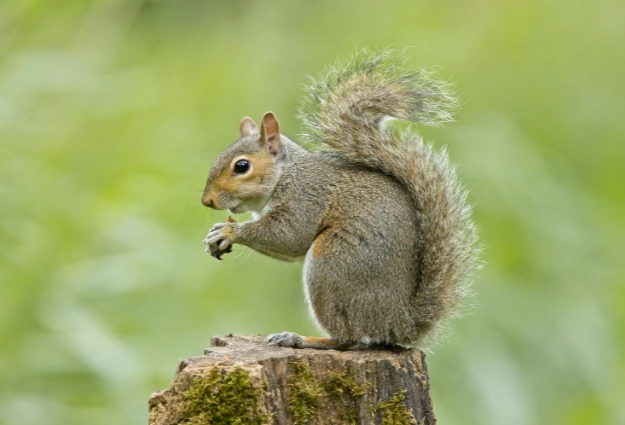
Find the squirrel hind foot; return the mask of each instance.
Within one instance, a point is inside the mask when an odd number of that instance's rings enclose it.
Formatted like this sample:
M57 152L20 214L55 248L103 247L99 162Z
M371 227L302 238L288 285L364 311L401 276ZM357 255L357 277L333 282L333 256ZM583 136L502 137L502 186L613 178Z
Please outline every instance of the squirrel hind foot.
M301 336L295 333L291 332L283 331L285 332L271 334L267 336L267 343L274 345L285 347L299 348L303 348L304 340Z
M396 352L404 351L411 349L394 343L382 341L362 341L358 343L354 342L339 342L338 340L330 338L302 336L296 333L284 331L286 332L277 333L268 335L267 340L268 344L284 347L322 349L324 350L331 349L343 351L348 350L386 350Z
M326 349L345 350L352 349L358 345L354 343L343 343L331 338L299 336L299 334L285 331L286 332L277 333L268 335L267 340L268 344L285 347L298 348Z

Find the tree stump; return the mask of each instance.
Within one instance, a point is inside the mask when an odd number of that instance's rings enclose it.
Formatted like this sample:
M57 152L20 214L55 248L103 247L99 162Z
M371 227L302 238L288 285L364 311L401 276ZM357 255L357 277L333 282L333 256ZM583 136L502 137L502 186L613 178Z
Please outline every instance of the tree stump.
M212 338L212 347L206 350L204 356L181 360L170 388L155 392L149 399L149 425L199 424L273 424L277 425L306 424L369 424L402 425L406 424L433 425L436 421L433 411L424 353L417 349L396 351L380 350L343 351L283 348L265 344L265 336L229 335Z

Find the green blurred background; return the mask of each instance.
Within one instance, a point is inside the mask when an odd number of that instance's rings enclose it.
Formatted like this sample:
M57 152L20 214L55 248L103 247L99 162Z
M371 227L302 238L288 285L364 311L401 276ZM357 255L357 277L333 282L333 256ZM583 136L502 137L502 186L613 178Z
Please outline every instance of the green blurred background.
M4 0L0 8L0 424L127 424L147 422L147 399L152 391L168 386L179 358L201 354L213 334L289 331L316 335L302 296L300 265L273 261L239 246L221 263L207 256L201 241L213 223L223 221L228 213L209 211L198 202L212 159L237 137L239 119L247 114L257 119L267 110L275 111L286 134L296 136L299 130L294 114L308 76L361 47L410 47L411 64L440 65L441 75L456 82L464 104L457 123L423 133L439 146L447 145L471 194L488 264L476 280L476 307L472 315L456 322L453 337L428 356L436 412L441 424L625 424L625 243L625 83L625 2L477 0L472 2L428 1L190 1L118 0L82 1Z

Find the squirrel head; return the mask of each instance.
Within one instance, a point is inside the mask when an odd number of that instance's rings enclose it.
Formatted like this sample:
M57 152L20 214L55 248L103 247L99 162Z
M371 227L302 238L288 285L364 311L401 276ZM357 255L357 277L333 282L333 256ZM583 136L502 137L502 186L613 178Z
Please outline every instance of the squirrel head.
M239 213L249 211L260 212L267 203L280 176L280 161L283 149L278 121L272 112L267 112L262 119L260 131L253 120L248 117L242 119L239 126L241 138L234 143L219 155L211 168L201 202L206 206L218 210L228 209L233 213Z

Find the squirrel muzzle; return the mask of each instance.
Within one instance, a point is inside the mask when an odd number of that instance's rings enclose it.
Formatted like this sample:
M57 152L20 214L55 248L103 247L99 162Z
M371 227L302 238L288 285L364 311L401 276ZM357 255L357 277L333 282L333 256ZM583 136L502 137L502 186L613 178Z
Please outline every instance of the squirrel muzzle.
M206 196L203 196L201 201L204 206L211 208L215 208L214 205L214 201L210 198Z
M240 200L238 200L228 193L222 190L213 188L207 188L204 193L201 199L202 204L205 206L215 210L231 210L236 213L237 212L244 212L242 211L233 211L241 207L242 203Z
M201 201L203 205L212 209L219 210L226 209L220 205L218 193L214 190L207 188L202 196Z

